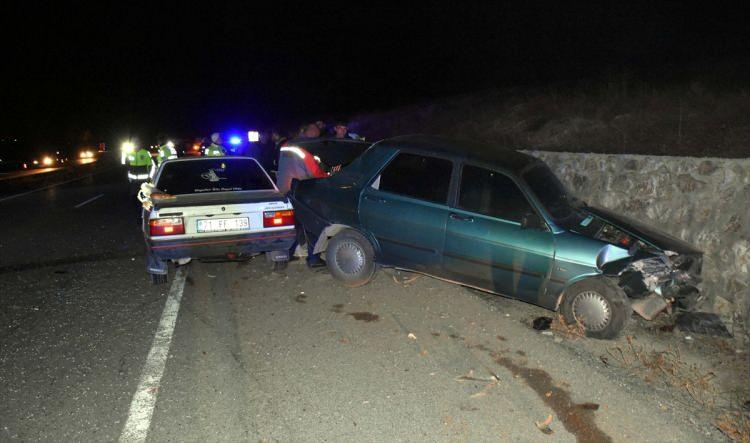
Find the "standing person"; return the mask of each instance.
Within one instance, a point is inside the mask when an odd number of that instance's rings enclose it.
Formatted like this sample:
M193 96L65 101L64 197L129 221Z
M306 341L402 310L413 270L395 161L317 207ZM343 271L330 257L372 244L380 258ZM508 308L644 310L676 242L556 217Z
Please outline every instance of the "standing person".
M279 165L277 175L277 187L283 195L288 192L290 188L292 179L305 180L309 179L326 177L327 175L317 162L312 154L301 146L282 146L280 150ZM313 254L316 239L312 234L305 232L307 240L307 255L306 262L308 267L312 268L323 267L325 263L318 254ZM305 127L303 138L314 138L320 135L316 124L310 124ZM302 225L297 221L298 229Z
M281 146L287 141L287 137L283 135L281 129L275 129L271 131L271 140L273 144L272 161L270 169L274 171L278 169L279 156Z
M128 170L127 174L129 183L129 191L128 196L131 200L130 204L132 205L136 216L136 222L140 224L141 206L141 202L136 198L142 184L149 179L150 168L153 166L153 160L149 151L140 146L136 146L133 151L129 153L127 157L128 165Z
M133 151L129 153L127 157L128 165L128 179L131 184L131 194L134 195L140 187L141 183L149 179L149 170L152 165L152 158L150 152L140 146L136 146Z
M178 158L178 154L176 150L172 141L167 141L165 144L163 139L159 140L160 145L158 148L157 165L159 165L164 161L170 159L174 159Z
M206 156L226 156L226 149L221 145L222 141L220 134L217 132L211 135L211 139L212 143L205 149L204 154Z
M334 138L339 139L343 139L348 137L348 129L347 125L342 122L337 122L333 128Z
M302 131L301 136L303 138L317 138L321 136L321 132L319 127L314 123L311 123L304 126L304 130Z
M275 169L274 166L277 154L276 153L275 147L270 135L268 132L263 131L259 133L259 138L257 143L256 141L254 150L257 156L254 156L268 172Z

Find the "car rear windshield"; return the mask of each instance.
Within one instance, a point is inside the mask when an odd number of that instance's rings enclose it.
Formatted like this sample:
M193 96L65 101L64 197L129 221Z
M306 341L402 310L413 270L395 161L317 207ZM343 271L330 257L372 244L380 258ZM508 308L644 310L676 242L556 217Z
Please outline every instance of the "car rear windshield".
M166 193L175 195L216 192L265 190L274 189L273 185L260 165L254 159L246 159L207 158L193 160L179 161L165 164L156 184L157 188Z

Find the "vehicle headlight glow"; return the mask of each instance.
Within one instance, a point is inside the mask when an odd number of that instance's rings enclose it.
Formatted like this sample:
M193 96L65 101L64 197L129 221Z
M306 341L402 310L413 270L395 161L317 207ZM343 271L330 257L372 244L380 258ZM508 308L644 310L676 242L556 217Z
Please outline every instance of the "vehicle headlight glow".
M45 156L42 160L43 165L48 166L52 166L50 165L54 164L54 160L50 157L49 156Z
M134 151L135 150L135 146L134 143L130 142L124 142L122 145L122 151L126 153L129 153Z
M259 135L260 135L258 131L248 131L248 141L251 142L258 142L259 140Z

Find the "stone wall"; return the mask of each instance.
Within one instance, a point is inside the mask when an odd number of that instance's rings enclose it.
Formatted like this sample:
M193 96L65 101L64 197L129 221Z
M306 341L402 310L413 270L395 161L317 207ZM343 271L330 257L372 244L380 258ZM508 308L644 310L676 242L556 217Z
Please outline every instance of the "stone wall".
M573 193L592 205L604 207L647 222L704 250L703 290L707 297L704 308L712 309L721 314L735 335L745 335L750 318L750 159L733 159L551 152L545 151L525 151L544 160Z

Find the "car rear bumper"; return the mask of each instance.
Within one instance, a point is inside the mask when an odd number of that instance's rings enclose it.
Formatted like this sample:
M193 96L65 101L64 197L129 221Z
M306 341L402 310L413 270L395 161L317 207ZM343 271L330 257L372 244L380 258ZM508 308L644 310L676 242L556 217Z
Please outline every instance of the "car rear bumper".
M198 259L227 257L228 253L238 256L249 254L276 251L289 251L295 242L296 234L294 229L280 231L216 237L212 238L169 240L163 240L155 241L147 237L146 241L149 252L154 258L165 260L183 258L193 258Z

